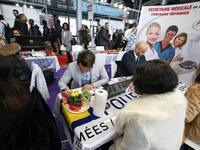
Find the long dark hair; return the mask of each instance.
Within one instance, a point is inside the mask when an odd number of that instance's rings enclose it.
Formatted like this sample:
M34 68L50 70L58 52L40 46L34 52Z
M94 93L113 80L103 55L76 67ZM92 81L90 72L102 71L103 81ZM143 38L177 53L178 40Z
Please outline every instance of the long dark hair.
M0 103L2 103L7 111L14 111L22 107L30 101L31 97L31 93L30 93L28 88L24 85L24 83L18 80L13 77L13 70L14 70L10 59L8 56L4 56L0 55L0 95Z

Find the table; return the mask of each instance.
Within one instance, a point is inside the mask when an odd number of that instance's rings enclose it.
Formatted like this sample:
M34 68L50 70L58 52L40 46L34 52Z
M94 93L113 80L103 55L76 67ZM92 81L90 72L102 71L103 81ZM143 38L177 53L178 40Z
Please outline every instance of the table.
M67 111L65 104L61 103L61 94L58 94L57 103L57 111L56 113L55 108L53 112L56 117L61 117L62 123L65 128L66 133L68 134L68 135L67 136L71 138L71 144L73 147L73 149L80 150L78 149L87 150L91 150L95 149L108 142L109 141L113 140L115 136L115 132L114 128L115 124L115 120L117 115L120 111L123 108L129 103L138 100L137 98L140 97L136 94L131 92L131 91L127 90L126 92L117 96L107 100L107 104L104 117L99 118L93 115L92 111L93 109L92 107L93 105L91 100L91 106L88 111L85 112L80 114L73 114ZM184 93L182 94L184 94L188 87L185 83L179 82L179 84L178 89ZM60 112L60 108L62 112L65 119L65 121L63 118ZM70 130L74 134L69 134ZM67 126L66 124L67 121ZM69 128L66 127L68 126Z
M60 66L58 60L56 56L43 56L41 57L28 57L24 58L30 68L31 67L32 63L33 62L39 65L41 69L42 68L50 68L57 72L60 68Z
M193 76L196 70L195 68L189 69L185 69L181 67L180 66L178 63L171 63L170 65L177 75L179 80L180 81L186 83L187 85L191 85L192 84Z
M99 53L95 54L97 60L101 60L105 65L111 64L113 62L117 61L121 61L122 58L125 52L123 51L120 52L116 54L111 54L103 53Z

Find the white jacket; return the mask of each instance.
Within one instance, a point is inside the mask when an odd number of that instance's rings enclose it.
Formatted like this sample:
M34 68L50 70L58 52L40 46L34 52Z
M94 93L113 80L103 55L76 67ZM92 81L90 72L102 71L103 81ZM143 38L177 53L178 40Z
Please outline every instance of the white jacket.
M30 90L31 92L33 88L36 87L46 102L48 101L46 100L50 98L50 97L48 89L45 78L41 69L37 64L33 63L32 64L32 72L31 81Z
M176 90L174 92L164 93L166 94L145 95L139 98L138 101L131 103L121 111L117 118L116 124L116 129L117 137L113 144L109 150L179 150L182 143L182 140L184 128L184 123L187 104L186 100L183 94L180 91Z

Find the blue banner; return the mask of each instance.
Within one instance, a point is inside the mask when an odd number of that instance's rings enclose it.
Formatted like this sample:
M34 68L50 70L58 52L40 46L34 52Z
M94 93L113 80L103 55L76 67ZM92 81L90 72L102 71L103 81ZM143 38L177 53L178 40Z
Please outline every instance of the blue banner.
M98 4L94 4L94 13L100 15L104 15L112 17L119 17L121 14L121 12L119 8L114 8L109 6L105 6ZM82 1L82 12L87 12L88 10L88 2L84 1ZM73 9L76 10L76 0L73 0Z

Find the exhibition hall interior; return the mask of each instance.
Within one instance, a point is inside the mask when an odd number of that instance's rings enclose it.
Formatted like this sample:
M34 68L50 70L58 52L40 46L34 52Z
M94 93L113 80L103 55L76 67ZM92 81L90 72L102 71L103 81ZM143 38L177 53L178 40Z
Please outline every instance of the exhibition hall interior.
M200 14L200 0L194 0L0 0L0 137L0 150L7 150L200 150Z

